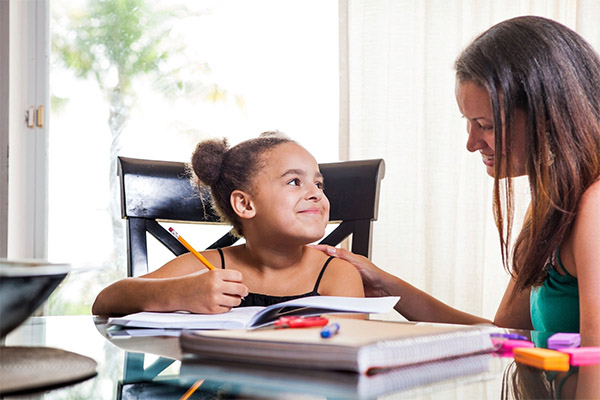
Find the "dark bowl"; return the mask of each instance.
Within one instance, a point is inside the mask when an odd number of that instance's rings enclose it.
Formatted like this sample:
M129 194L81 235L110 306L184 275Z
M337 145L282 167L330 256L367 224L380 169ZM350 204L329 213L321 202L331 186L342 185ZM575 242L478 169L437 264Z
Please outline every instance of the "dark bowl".
M0 338L4 338L7 334L19 325L43 304L60 283L64 280L71 268L68 264L56 264L35 260L12 261L0 258Z

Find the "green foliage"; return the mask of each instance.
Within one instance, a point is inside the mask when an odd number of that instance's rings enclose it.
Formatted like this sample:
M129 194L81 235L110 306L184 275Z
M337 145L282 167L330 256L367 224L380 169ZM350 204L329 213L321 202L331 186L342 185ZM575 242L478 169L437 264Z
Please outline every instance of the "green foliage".
M103 89L118 87L123 95L131 90L131 82L137 76L157 71L162 63L166 61L170 54L178 51L164 47L164 40L171 30L167 22L174 14L164 11L151 9L150 2L142 0L96 0L88 2L88 8L69 17L70 25L64 34L54 34L52 43L54 51L64 63L66 67L74 71L78 77L85 78L92 75Z
M113 109L122 109L122 104L133 105L133 100L124 100L134 95L131 83L137 78L150 77L155 90L169 98L184 96L197 97L211 103L228 101L228 91L208 79L211 72L209 65L204 61L187 59L178 41L169 37L173 24L181 17L194 17L188 10L180 6L176 9L158 9L148 0L87 0L83 8L74 8L73 2L56 0L52 4L62 15L55 15L52 37L52 54L79 78L93 77L106 96ZM235 104L243 110L243 98L235 95ZM127 110L122 110L123 115L128 115Z

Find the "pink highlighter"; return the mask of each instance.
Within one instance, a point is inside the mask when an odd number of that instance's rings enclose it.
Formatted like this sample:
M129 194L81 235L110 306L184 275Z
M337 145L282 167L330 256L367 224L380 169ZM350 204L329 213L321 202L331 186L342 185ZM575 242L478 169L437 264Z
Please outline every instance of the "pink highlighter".
M518 348L531 348L535 347L533 343L529 341L524 340L510 339L499 340L494 338L492 340L495 345L499 345L501 346L497 351L498 355L505 357L513 357L513 349Z
M600 347L581 347L577 348L561 348L557 350L564 353L569 354L569 363L574 366L587 365L600 364Z

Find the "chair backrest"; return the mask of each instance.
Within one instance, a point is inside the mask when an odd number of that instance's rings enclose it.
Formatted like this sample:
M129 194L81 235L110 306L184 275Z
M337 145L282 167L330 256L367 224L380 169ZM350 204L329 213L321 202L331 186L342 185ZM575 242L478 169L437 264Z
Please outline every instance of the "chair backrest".
M146 232L152 235L175 255L182 255L187 249L156 221L169 221L219 224L219 218L211 205L211 198L209 189L199 191L197 187L191 183L186 163L149 160L118 157L118 172L120 177L122 217L127 220L128 276L138 276L148 272L148 262ZM330 221L340 224L320 242L335 246L352 234L352 251L370 257L373 221L377 220L380 182L385 172L385 162L381 159L350 161L319 164L325 183L325 193L331 202ZM207 248L217 248L234 244L238 238L228 233Z

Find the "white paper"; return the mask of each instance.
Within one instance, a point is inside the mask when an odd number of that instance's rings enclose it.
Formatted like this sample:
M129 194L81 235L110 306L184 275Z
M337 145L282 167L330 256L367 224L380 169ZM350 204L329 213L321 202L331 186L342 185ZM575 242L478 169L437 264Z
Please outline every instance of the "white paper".
M312 296L292 300L267 307L242 307L234 308L228 312L220 314L195 314L184 312L161 313L157 312L143 312L132 314L119 318L109 318L108 323L112 325L118 325L126 327L179 329L240 329L263 326L277 320L280 316L289 315L300 315L305 316L335 313L356 313L363 314L390 312L401 297L377 297L365 298L330 296Z

